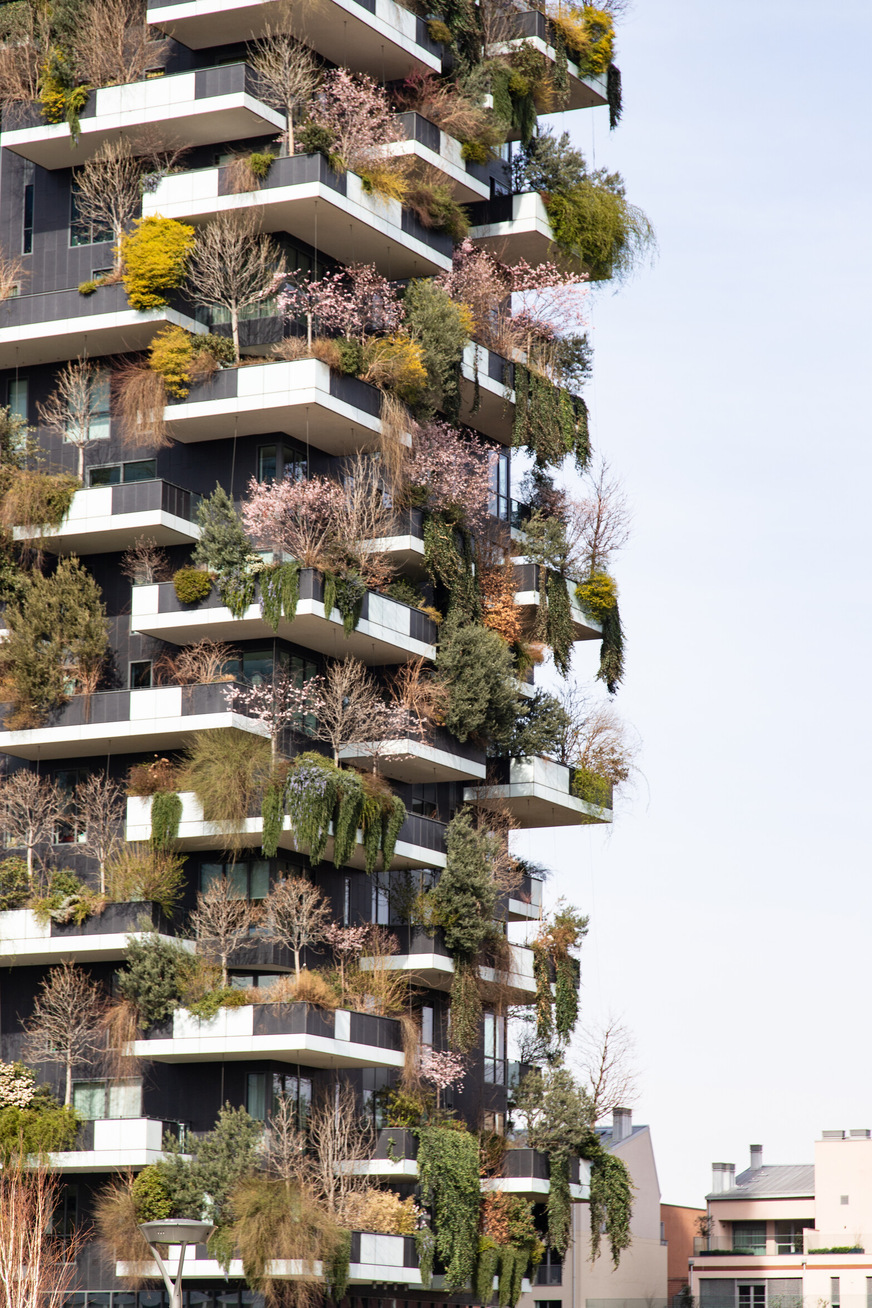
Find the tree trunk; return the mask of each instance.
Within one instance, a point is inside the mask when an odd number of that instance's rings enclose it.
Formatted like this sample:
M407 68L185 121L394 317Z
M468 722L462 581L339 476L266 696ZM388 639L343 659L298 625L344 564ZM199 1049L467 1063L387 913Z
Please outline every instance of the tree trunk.
M231 315L232 337L237 359L237 361L240 357L239 318L239 311L236 305L231 310Z
M295 970L296 979L299 981L301 972L300 959L301 950L299 946L295 946L294 950Z
M80 482L84 483L84 457L85 447L83 442L78 445L78 467L77 474Z
M66 1064L66 1076L65 1093L64 1106L68 1107L71 1105L72 1091L72 1062L68 1060Z

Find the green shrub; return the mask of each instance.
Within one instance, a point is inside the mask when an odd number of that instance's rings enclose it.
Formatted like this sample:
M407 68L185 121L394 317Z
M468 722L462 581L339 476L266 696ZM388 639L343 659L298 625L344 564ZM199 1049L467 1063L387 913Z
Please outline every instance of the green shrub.
M244 568L253 547L243 528L241 520L230 497L221 485L216 483L215 490L201 501L197 510L196 520L201 533L192 554L192 561L218 574L219 579L231 573Z
M491 152L487 146L481 142L473 140L467 140L462 143L461 152L461 156L464 161L482 165L487 164L491 156Z
M496 632L475 624L466 624L455 614L450 614L441 627L436 662L438 678L448 691L449 698L444 724L461 742L482 734L499 743L510 740L519 710L519 695L511 653L506 643Z
M136 1010L140 1025L145 1029L164 1021L170 1016L180 1001L182 968L187 956L178 945L165 941L155 931L138 938L128 938L125 965L117 974L118 991Z
M172 1197L158 1167L152 1165L146 1167L135 1177L131 1186L131 1193L135 1208L137 1222L164 1220L171 1217L173 1212Z
M173 575L173 582L176 595L181 603L192 604L198 603L205 599L211 592L213 584L211 577L207 573L195 568L181 568Z
M137 219L134 230L122 239L123 279L129 302L133 308L142 311L165 306L168 302L168 294L182 284L186 274L188 258L195 244L195 232L192 226L158 216Z
M7 1165L14 1156L42 1156L71 1149L75 1140L80 1120L72 1108L58 1106L46 1090L38 1092L27 1108L9 1106L0 1110L0 1163Z
M195 336L193 340L195 354L204 353L211 354L217 362L233 366L237 361L236 355L232 339L228 336L224 336L217 333L209 332L204 334Z
M614 579L604 572L596 572L576 587L575 594L576 600L580 608L597 622L602 622L606 616L617 604L617 587Z
M78 289L79 294L83 296L89 296L95 293L98 288L99 284L96 280L85 280L79 284Z
M259 179L263 179L267 177L274 161L276 157L270 150L263 152L252 152L248 157L247 163L250 170L254 177Z
M455 418L459 411L460 397L458 385L459 370L464 348L472 335L474 324L472 315L466 305L456 303L432 279L411 281L405 293L404 301L407 317L407 329L412 338L420 343L428 382L426 401L432 407L442 409Z
M74 495L81 486L79 478L70 473L51 474L28 468L6 468L5 488L0 506L0 518L5 526L31 528L37 536L47 528L60 526L70 507Z
M297 142L302 153L307 154L321 153L332 165L333 161L333 148L335 141L335 133L329 128L320 124L306 123L297 131Z
M26 860L13 856L0 861L0 912L19 908L24 906L30 894L30 883L28 878Z
M361 345L358 341L345 338L339 338L334 342L340 358L339 370L344 374L358 376L363 369L363 353Z
M382 593L413 608L417 608L426 601L422 590L407 578L402 577L393 581L388 585L384 587Z
M153 847L158 850L167 850L177 838L182 814L182 801L177 793L158 792L153 797L151 807L151 839Z

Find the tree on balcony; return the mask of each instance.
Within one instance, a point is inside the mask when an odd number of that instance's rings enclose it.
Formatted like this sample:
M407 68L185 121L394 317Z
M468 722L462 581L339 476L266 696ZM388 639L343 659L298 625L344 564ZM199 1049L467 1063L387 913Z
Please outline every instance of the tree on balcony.
M233 953L250 949L254 943L251 938L251 930L260 920L261 914L258 907L241 896L229 880L221 878L213 880L207 889L198 896L197 904L190 918L191 929L197 941L198 951L219 964L221 969L221 984L226 987L228 983L230 958Z
M58 375L56 385L45 403L38 403L37 408L41 424L58 434L65 443L73 444L77 451L77 475L81 483L84 479L84 452L96 440L105 440L108 431L109 382L105 370L85 359L81 358L66 364Z
M25 850L28 883L32 890L34 883L34 863L36 850L51 841L66 807L67 798L53 781L23 767L6 779L0 789L0 802L4 835L8 846Z
M250 64L261 80L264 88L264 99L270 105L286 115L287 123L286 137L287 153L293 155L295 148L295 124L303 117L317 90L320 80L320 71L311 51L286 28L267 25L263 36L253 43L249 57Z
M304 950L314 948L323 941L331 916L331 908L320 890L304 878L285 877L274 886L264 905L264 917L270 933L275 940L293 953L296 979L301 976L301 957Z
M100 893L106 893L106 867L107 861L119 840L125 809L125 787L104 773L95 772L76 788L75 801L77 810L84 818L86 826L86 847L89 854L97 860L100 880Z
M106 1008L105 996L101 988L91 981L87 973L72 963L67 962L50 969L37 993L32 1016L24 1025L26 1058L31 1061L58 1064L64 1071L64 1106L70 1106L72 1098L72 1084L74 1069L94 1066L101 1052L102 1046L100 1019Z
M185 151L181 148L168 147L157 137L143 129L130 141L125 137L104 141L96 153L74 173L73 190L78 221L93 234L94 239L113 238L114 271L119 274L122 266L122 239L141 211L144 183L150 174L160 174L176 167Z
M243 312L263 303L276 277L282 274L284 267L283 255L275 241L261 230L258 216L253 211L237 212L222 213L202 229L196 239L189 266L189 284L196 302L206 307L224 309L229 315L233 343L237 358L240 354L240 317Z

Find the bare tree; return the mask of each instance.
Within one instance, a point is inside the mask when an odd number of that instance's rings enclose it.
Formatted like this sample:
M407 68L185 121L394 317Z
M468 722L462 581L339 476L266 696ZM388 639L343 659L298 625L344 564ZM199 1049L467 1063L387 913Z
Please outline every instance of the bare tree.
M158 545L155 538L141 535L122 557L121 572L135 584L144 585L171 579L172 570L166 551Z
M221 966L223 986L228 985L228 964L232 953L252 948L251 931L260 918L260 910L248 900L237 895L229 882L223 879L216 879L198 896L197 905L190 917L190 924L197 941L198 950Z
M602 1026L590 1029L582 1035L581 1046L580 1069L587 1080L587 1092L590 1097L593 1122L601 1120L616 1108L631 1106L638 1097L636 1069L634 1065L635 1043L632 1034L619 1020L610 1016Z
M602 459L588 474L586 480L587 495L583 499L570 501L567 506L567 540L569 548L568 562L571 569L580 575L587 576L608 570L612 556L625 546L630 536L632 515L625 493L619 480L612 476L608 462Z
M148 69L160 64L169 44L166 40L155 40L153 31L146 22L145 5L142 0L91 0L76 26L72 52L78 73L83 81L95 86L118 85L143 80Z
M286 141L288 154L294 154L294 123L303 116L317 89L320 78L318 66L310 50L294 36L287 26L273 27L267 25L263 36L254 43L248 60L260 78L265 90L264 97L267 103L286 115L287 119Z
M6 254L0 246L0 302L9 299L20 285L24 272L24 266L20 258Z
M82 480L84 475L84 451L97 438L96 427L98 418L105 417L105 379L96 365L81 357L75 361L68 362L58 375L56 386L44 404L38 403L37 407L40 420L47 428L60 434L64 441L73 444L78 450L77 476Z
M104 773L97 772L92 774L76 788L75 797L76 808L86 823L86 849L98 862L101 894L106 892L106 863L118 842L124 816L126 791L124 786Z
M15 848L25 848L28 877L32 885L34 876L34 853L37 848L51 841L55 830L65 811L67 798L55 783L27 769L20 769L3 782L0 798L3 826L8 844Z
M155 666L161 681L169 684L190 685L209 684L223 680L232 679L226 670L231 661L239 658L239 650L227 643L204 639L194 644L183 647L173 654L166 653L159 658Z
M105 141L94 155L74 173L74 190L79 218L98 232L111 233L114 244L114 268L119 272L122 262L121 239L140 212L146 175L171 170L185 150L167 145L151 131L144 129L132 138L124 137Z
M372 757L374 769L386 743L393 739L422 736L421 724L402 703L385 699L371 673L360 660L351 657L330 663L318 689L315 711L317 716L313 732L315 738L330 745L337 763L343 747L366 744Z
M277 1098L264 1137L263 1150L265 1167L268 1173L287 1183L302 1180L305 1176L308 1167L307 1158L307 1136L300 1128L297 1100L281 1093Z
M382 480L379 464L370 456L359 452L343 462L343 487L345 495L345 512L339 529L362 579L368 588L379 589L389 582L397 569L385 549L385 540L394 534L394 510Z
M78 1066L93 1066L102 1050L101 1019L107 1004L102 989L91 981L88 974L72 963L66 962L51 969L38 990L32 1017L23 1025L26 1033L25 1056L29 1061L55 1063L63 1067L65 1076L65 1106L71 1104L73 1071Z
M39 97L41 70L45 60L45 53L51 46L51 11L49 5L39 4L4 6L8 17L3 29L3 39L0 45L0 110L5 116L10 108L35 101ZM6 123L7 128L15 125L14 120Z
M259 216L254 210L223 213L200 231L190 260L189 283L195 299L202 305L227 309L230 316L232 337L237 356L240 352L239 325L241 312L258 304L267 293L276 276L284 271L284 258L276 242L269 236L260 232Z
M568 687L561 697L562 706L568 718L559 745L559 761L571 767L582 768L605 778L616 786L628 781L635 770L640 747L638 735L609 702L592 701L578 685Z
M294 954L295 974L298 979L301 972L301 954L304 949L314 947L324 939L324 933L331 919L331 909L321 892L310 882L302 878L285 877L275 885L264 905L264 910L271 934L281 944Z
M84 1231L54 1234L54 1221L60 1195L61 1178L42 1163L28 1166L25 1159L18 1159L0 1172L0 1300L5 1308L33 1308L37 1305L64 1302L75 1278L76 1260L83 1245Z
M309 1182L316 1197L332 1216L341 1215L347 1196L368 1187L369 1178L361 1164L372 1155L374 1136L372 1125L361 1117L353 1088L346 1081L332 1094L326 1094L312 1109L308 1121L309 1157Z

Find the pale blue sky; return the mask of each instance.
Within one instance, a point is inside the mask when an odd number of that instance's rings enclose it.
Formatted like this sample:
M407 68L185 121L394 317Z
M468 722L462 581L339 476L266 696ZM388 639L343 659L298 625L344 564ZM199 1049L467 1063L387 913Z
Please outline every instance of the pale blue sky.
M660 259L617 293L595 292L591 313L596 356L590 398L595 442L624 476L635 510L635 538L616 566L628 643L628 674L618 705L644 737L644 782L614 828L537 832L521 844L558 870L551 886L592 913L592 931L583 958L583 1008L590 1019L616 1011L635 1032L641 1076L637 1120L651 1123L664 1201L697 1204L709 1187L712 1160L746 1164L749 1142L761 1142L766 1162L812 1161L812 1143L824 1128L872 1127L872 891L869 884L870 610L869 298L872 290L869 74L872 8L868 1L637 0L618 32L625 96L624 122L610 137L605 111L566 116L565 125L596 164L619 169L658 230ZM594 652L582 648L575 661L584 675L596 669Z

